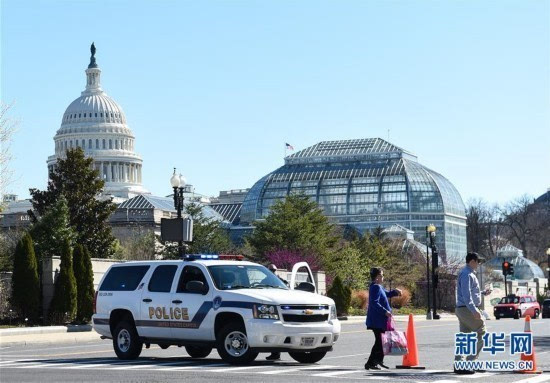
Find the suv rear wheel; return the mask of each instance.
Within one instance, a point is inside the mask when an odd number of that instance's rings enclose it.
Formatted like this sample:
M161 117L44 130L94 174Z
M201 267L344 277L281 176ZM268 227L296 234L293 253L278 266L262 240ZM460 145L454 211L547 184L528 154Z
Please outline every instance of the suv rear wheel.
M243 324L236 322L230 322L221 329L216 336L217 350L223 360L231 364L244 364L252 362L257 357L258 353L251 350L248 341L246 331Z
M539 315L539 310L537 309L535 309L534 316L535 319L538 319Z
M121 321L116 327L113 335L113 344L114 350L118 358L124 360L132 360L138 358L142 350L143 344L140 340L134 325L126 321Z
M289 352L289 354L292 358L298 362L302 363L306 363L309 364L318 362L322 359L323 359L327 352Z
M521 312L520 310L516 310L515 314L514 315L514 319L520 319L521 317Z
M208 356L211 352L212 348L207 346L203 346L187 345L189 346L185 346L186 352L193 358L204 358Z

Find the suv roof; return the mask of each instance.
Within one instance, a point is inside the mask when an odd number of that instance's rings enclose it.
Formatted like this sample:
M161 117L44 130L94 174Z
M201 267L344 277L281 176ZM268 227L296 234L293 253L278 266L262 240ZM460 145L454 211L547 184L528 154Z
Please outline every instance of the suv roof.
M194 264L201 264L206 266L215 265L249 265L262 266L259 264L247 261L224 260L210 259L206 260L198 259L196 260L165 260L143 261L131 261L125 262L118 264L112 265L118 267L128 265L144 265L169 264L177 264L182 263L191 265Z

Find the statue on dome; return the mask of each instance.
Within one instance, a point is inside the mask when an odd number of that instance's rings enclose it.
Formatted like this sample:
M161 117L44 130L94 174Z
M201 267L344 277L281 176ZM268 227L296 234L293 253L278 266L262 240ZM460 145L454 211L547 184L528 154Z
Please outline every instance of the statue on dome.
M90 63L88 67L89 68L98 68L95 57L96 50L94 42L91 45L90 50L91 52Z

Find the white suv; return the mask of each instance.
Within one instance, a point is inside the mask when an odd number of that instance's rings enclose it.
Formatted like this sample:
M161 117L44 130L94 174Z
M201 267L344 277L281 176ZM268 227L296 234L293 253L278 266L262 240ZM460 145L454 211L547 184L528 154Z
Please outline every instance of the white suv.
M207 259L203 256L180 261L152 261L130 262L113 265L103 277L95 300L93 322L94 328L102 337L112 339L115 352L120 359L135 359L140 355L143 345L158 344L162 349L172 345L185 346L187 353L194 358L202 358L208 356L214 346L224 361L234 364L248 363L254 360L260 352L288 352L292 358L302 363L314 363L322 359L338 339L341 327L337 319L334 301L328 297L314 293L314 284L303 282L298 287L308 291L290 289L277 276L261 265L244 261L213 259ZM295 280L296 266L291 279L293 285Z

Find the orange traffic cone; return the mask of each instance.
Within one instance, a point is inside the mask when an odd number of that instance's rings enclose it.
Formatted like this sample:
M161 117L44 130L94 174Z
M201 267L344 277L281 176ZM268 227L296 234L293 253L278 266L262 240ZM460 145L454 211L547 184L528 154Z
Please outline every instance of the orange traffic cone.
M522 353L520 359L522 361L532 361L533 365L532 364L532 369L528 370L522 370L514 371L518 373L529 374L541 374L542 372L541 370L537 370L534 343L533 341L532 349L532 353L529 355L524 354L526 353ZM527 315L525 319L525 323L524 332L531 333L531 319L529 315Z
M413 315L409 313L409 318L407 330L406 334L407 342L408 353L405 355L403 357L402 365L397 365L396 368L399 369L426 369L422 366L419 366L418 351L416 340L415 327L414 329Z

